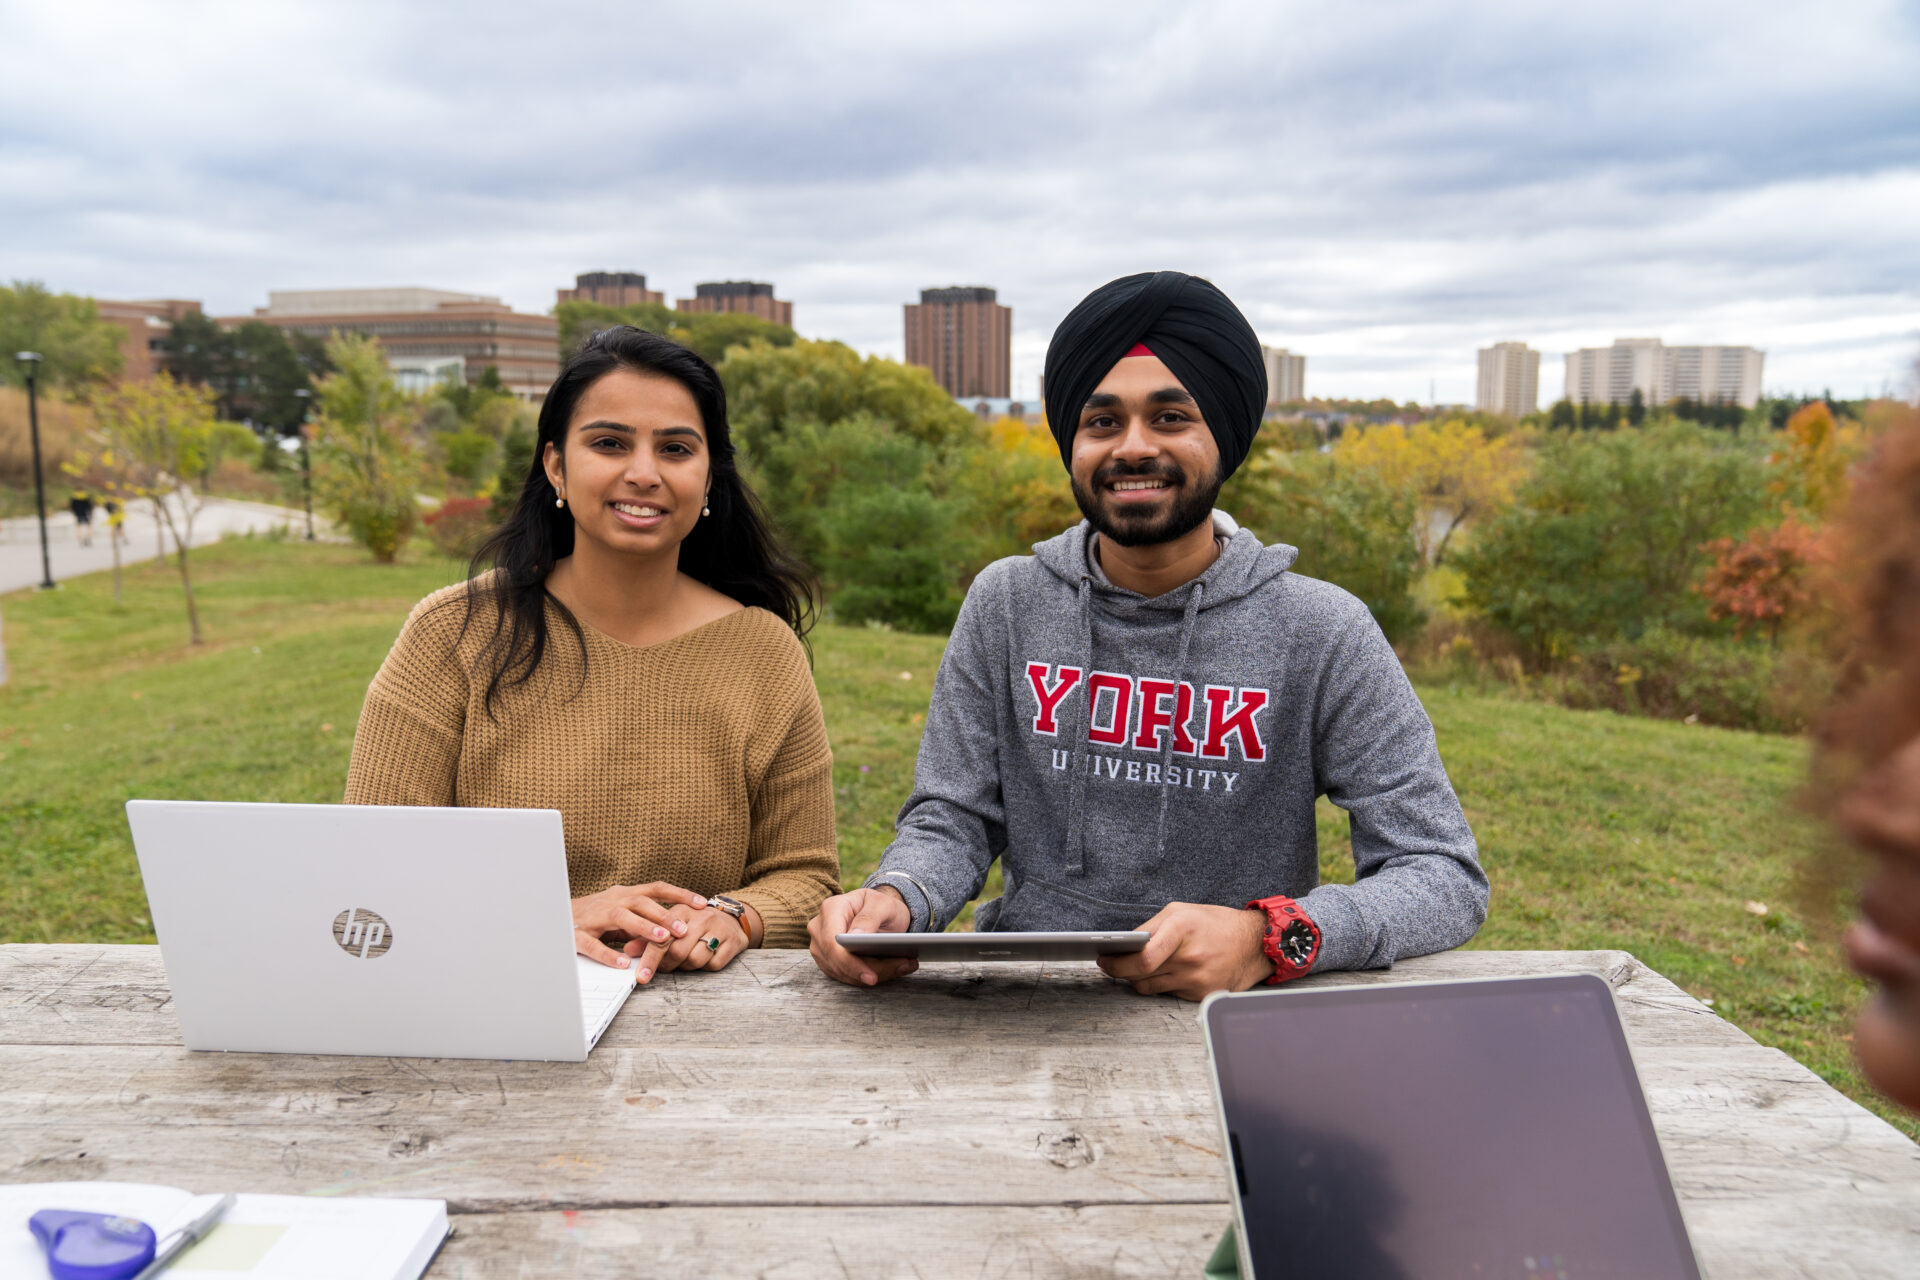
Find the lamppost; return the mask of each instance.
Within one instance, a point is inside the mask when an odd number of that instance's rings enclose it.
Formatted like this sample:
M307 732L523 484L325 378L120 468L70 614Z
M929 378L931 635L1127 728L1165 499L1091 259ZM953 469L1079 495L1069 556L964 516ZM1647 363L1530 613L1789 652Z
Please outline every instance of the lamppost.
M26 380L28 393L31 444L40 542L43 566L43 579L39 585L42 590L52 590L55 585L51 573L42 470L42 456L37 421L37 371L43 357L39 352L21 351L15 357L21 367Z
M312 393L309 388L300 388L291 393L302 402L302 415L299 427L306 529L305 540L315 541L312 510L311 471L307 421Z

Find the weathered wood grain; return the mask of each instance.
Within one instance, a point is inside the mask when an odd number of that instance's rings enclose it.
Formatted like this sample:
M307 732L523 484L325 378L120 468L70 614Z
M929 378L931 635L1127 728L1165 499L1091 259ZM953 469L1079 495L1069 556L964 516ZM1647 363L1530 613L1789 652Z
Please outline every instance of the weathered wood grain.
M445 1197L460 1226L433 1275L635 1274L677 1266L732 1275L1192 1275L1226 1218L1224 1179L1193 1006L1135 996L1085 966L932 968L879 992L827 984L803 953L754 953L723 974L675 976L635 995L587 1064L543 1064L192 1053L181 1050L154 948L2 948L0 964L0 1181L106 1178L271 1192ZM1594 971L1613 983L1699 1253L1716 1277L1920 1274L1920 1149L1779 1052L1759 1046L1624 953L1457 953L1404 963L1390 974L1330 975L1314 982L1364 982Z
M1199 1042L1193 1006L1167 998L1140 998L1087 964L935 966L879 990L855 990L824 980L804 951L749 952L724 972L668 975L631 998L601 1041L603 1047L639 1047L668 1041L682 1046L817 1043L825 1033L849 1049L882 1046L922 1034L963 1036L970 1045L1020 1045L1058 1037L1105 1037L1121 1031L1137 1046ZM150 946L12 946L0 946L0 1044L181 1044L158 949ZM1404 961L1391 971L1314 976L1306 982L1335 984L1514 976L1538 973L1595 973L1614 985L1629 1038L1637 1045L1750 1044L1749 1037L1624 952L1455 952Z
M862 1208L822 1210L708 1208L519 1213L461 1217L429 1275L478 1280L516 1280L530 1276L565 1276L588 1280L625 1280L638 1275L723 1276L791 1280L824 1275L855 1280L922 1280L961 1276L983 1280L1128 1280L1197 1280L1215 1241L1231 1219L1228 1205L1191 1206Z

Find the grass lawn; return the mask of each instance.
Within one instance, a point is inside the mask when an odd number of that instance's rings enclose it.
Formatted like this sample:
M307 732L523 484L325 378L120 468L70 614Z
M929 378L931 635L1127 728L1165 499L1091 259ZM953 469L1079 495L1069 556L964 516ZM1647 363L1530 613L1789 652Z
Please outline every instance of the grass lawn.
M0 614L12 682L0 690L0 941L153 941L121 806L126 797L337 802L363 691L414 601L460 575L456 565L430 557L377 567L352 547L235 539L195 555L206 645L190 649L176 575L156 564L128 571L125 605L114 607L105 575L75 580L56 592L0 596ZM1789 808L1805 762L1798 740L1590 713L1439 688L1421 690L1495 887L1491 917L1473 947L1630 950L1766 1043L1778 1046L1916 1138L1920 1125L1873 1095L1854 1069L1844 1034L1865 987L1845 974L1831 939L1808 923L1793 890L1796 872L1818 849L1815 830ZM824 625L813 636L818 681L833 742L844 880L857 883L878 859L908 781L942 639ZM1350 879L1343 814L1322 802L1322 866L1327 879Z

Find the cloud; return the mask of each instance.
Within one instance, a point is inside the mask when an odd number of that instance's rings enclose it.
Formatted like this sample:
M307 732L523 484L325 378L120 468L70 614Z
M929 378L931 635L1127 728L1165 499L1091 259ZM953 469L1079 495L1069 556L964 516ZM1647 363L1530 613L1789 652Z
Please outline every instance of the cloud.
M674 294L723 276L776 280L803 330L898 355L901 305L929 284L988 283L1016 310L1016 391L1030 394L1051 325L1087 288L1122 272L1170 265L1210 275L1240 301L1267 339L1309 353L1309 388L1326 393L1470 396L1474 346L1516 336L1551 352L1633 331L1767 346L1769 386L1879 386L1920 348L1920 250L1908 229L1920 201L1920 34L1910 7L1630 3L1589 11L1521 4L981 4L939 11L885 4L699 6L307 3L73 4L12 4L0 123L0 273L105 296L201 296L218 312L245 312L274 288L390 282L485 290L538 310L580 269L634 267Z

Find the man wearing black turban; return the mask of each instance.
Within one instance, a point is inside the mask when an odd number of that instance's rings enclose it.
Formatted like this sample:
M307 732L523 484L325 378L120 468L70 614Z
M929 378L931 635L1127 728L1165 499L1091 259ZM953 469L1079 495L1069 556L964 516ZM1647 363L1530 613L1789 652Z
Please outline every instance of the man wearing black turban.
M1085 523L985 569L973 583L940 664L909 798L879 868L858 891L828 899L809 926L816 963L833 978L868 986L913 971L918 962L861 956L837 943L838 933L942 931L981 890L998 857L1006 892L975 910L975 928L988 931L1143 930L1153 935L1141 952L1100 961L1138 991L1196 998L1325 969L1373 968L1464 943L1486 916L1487 884L1471 834L1438 756L1431 724L1367 607L1341 588L1291 573L1295 548L1262 543L1212 507L1224 482L1248 455L1267 393L1259 342L1242 314L1212 283L1174 271L1120 278L1088 295L1057 328L1045 362L1047 413ZM1352 885L1319 884L1315 802L1323 794L1348 811L1356 875Z

